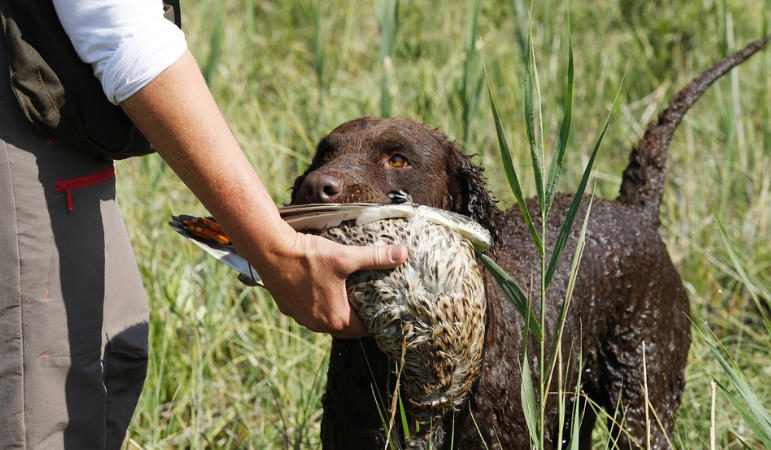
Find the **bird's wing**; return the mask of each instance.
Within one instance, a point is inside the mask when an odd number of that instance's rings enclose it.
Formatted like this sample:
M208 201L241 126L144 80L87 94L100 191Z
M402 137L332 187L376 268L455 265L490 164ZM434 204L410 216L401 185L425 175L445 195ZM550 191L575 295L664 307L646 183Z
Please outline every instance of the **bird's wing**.
M414 206L406 204L347 203L341 204L335 203L331 204L312 204L287 206L279 208L280 216L297 231L320 230L335 227L346 221L355 221L356 225L363 225L377 220L391 218L410 217L414 212Z
M343 222L355 220L356 225L364 225L382 219L402 218L409 219L417 215L430 222L447 227L457 232L470 241L478 251L485 252L491 245L491 237L489 231L472 219L457 213L436 208L408 203L377 204L371 203L346 203L344 204L315 204L286 206L279 209L282 217L296 230L318 230L338 226Z
M346 203L344 204L320 204L292 205L279 208L280 215L290 226L299 231L319 230L339 226L342 222L353 221L359 226L383 219L403 218L408 220L418 215L430 222L445 226L456 231L469 240L478 251L486 251L490 246L491 240L489 232L482 226L465 216L444 210L409 203L391 204L359 203ZM174 229L220 261L239 272L239 279L249 285L262 285L260 277L251 265L237 253L236 249L213 218L180 215L172 217L170 224Z
M471 242L475 249L480 252L488 250L492 244L492 240L490 232L476 221L466 216L453 212L426 206L417 206L418 214L422 215L427 221L452 229Z

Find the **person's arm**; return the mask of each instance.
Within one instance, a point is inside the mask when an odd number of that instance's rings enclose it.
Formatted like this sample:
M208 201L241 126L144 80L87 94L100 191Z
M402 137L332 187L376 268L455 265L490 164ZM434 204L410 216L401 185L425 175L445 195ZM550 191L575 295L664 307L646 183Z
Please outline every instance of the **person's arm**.
M310 329L345 337L366 336L366 330L347 300L345 280L354 271L366 269L388 269L400 264L408 257L404 246L380 247L352 247L340 245L322 238L296 232L281 219L275 205L237 143L216 105L191 54L186 51L182 58L121 104L123 108L164 159L216 218L238 249L256 268L281 311Z
M281 310L312 330L329 332L341 336L361 336L367 332L348 304L344 282L348 275L356 270L394 267L406 259L405 247L373 248L345 247L317 237L297 233L279 218L277 209L243 154L220 113L191 54L187 50L183 33L164 18L160 0L99 0L53 0L60 20L81 59L92 65L108 99L113 103L120 104L161 155L218 220L243 255L255 266Z

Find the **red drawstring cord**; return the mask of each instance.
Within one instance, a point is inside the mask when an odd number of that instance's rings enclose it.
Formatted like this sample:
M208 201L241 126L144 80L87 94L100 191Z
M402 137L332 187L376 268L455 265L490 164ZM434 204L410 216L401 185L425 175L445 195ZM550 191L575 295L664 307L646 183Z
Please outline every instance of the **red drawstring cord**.
M57 192L65 192L66 196L67 206L68 211L73 211L74 207L73 208L72 190L74 189L91 186L105 181L114 176L115 170L113 165L96 173L76 178L61 180L57 180L56 189Z

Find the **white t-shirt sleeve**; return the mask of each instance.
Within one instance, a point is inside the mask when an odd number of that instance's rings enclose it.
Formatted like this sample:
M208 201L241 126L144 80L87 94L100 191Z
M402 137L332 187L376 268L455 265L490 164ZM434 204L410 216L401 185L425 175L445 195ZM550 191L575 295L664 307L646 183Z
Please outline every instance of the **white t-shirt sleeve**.
M57 14L77 53L82 60L92 65L96 77L100 80L105 94L111 103L118 104L134 94L180 58L187 49L184 33L175 25L163 16L162 0L53 0Z

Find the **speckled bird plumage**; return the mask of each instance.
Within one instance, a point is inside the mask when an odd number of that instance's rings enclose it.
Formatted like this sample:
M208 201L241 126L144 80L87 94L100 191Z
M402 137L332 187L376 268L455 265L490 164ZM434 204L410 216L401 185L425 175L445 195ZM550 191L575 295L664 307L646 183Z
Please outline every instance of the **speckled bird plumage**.
M402 389L408 401L408 408L415 418L425 423L441 417L450 410L461 406L478 375L482 355L485 307L484 288L476 262L472 245L457 233L446 227L434 224L418 216L411 220L399 219L380 220L363 226L345 225L321 231L321 235L341 243L357 245L402 243L408 248L410 256L406 263L390 271L367 271L354 273L349 279L349 297L381 350L395 361L400 361L403 339L406 347Z
M347 281L349 299L380 349L394 361L404 361L401 390L409 415L423 425L424 434L433 429L427 424L436 423L449 411L460 408L480 373L483 345L486 302L484 287L475 256L475 250L484 251L491 245L489 232L469 218L447 211L406 203L382 205L365 204L305 205L281 208L282 216L297 229L308 230L337 242L352 245L387 245L401 243L409 249L409 259L393 270L355 272ZM212 230L210 221L189 216L173 217L172 226L217 258L241 272L241 279L257 279L256 273L237 253L226 237L211 238L222 230ZM430 436L424 436L427 443L434 439Z

